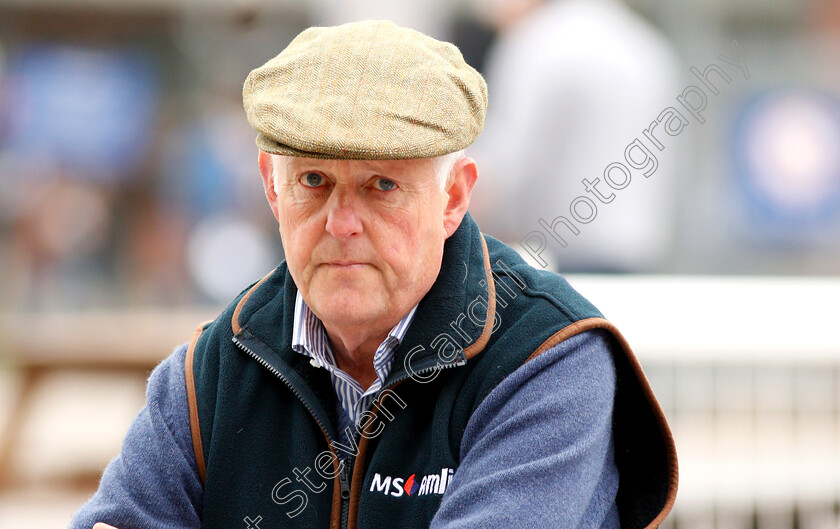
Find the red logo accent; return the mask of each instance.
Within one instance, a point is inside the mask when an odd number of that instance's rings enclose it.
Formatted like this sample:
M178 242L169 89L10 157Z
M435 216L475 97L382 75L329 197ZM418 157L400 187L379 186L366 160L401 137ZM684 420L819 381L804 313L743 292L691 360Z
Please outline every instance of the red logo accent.
M412 490L415 483L415 474L413 474L408 478L407 478L405 482L403 487L405 492L410 496L411 496L413 492L415 492L416 491Z

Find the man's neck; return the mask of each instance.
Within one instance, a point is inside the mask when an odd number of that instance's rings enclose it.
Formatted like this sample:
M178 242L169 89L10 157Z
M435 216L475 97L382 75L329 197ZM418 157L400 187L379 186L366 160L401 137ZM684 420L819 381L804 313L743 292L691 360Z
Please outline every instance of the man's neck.
M329 342L334 354L337 367L346 373L359 383L365 391L375 381L377 377L374 367L373 360L376 352L380 345L388 336L389 330L371 335L367 333L342 333L334 329L326 329Z

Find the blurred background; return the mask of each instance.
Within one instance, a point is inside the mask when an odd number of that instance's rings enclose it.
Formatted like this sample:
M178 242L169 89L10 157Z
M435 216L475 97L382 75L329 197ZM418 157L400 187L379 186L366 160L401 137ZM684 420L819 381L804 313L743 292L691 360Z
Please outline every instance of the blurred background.
M385 17L457 44L467 60L487 77L490 101L485 132L468 151L482 171L470 209L485 231L512 244L536 266L560 271L624 331L638 353L674 429L681 465L681 491L668 528L840 528L840 231L840 2L825 0L666 1L662 0L439 0L388 2L381 0L211 0L0 0L0 527L62 528L91 493L142 401L148 371L248 284L261 277L284 257L258 178L254 137L241 108L241 86L248 72L274 56L304 27Z

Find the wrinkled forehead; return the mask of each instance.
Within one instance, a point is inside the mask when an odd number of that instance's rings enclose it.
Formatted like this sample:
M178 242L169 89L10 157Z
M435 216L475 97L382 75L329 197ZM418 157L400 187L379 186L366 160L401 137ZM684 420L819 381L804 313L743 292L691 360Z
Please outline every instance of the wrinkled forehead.
M397 160L358 160L310 158L279 155L274 156L280 158L285 166L288 174L293 174L308 170L317 170L329 173L345 173L349 174L364 173L395 177L409 177L418 179L425 178L434 178L434 167L430 158L401 159Z

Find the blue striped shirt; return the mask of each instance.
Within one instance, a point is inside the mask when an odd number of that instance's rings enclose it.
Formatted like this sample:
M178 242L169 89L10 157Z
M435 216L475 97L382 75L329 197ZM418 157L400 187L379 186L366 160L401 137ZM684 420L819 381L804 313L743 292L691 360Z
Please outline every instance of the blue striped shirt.
M348 428L353 430L383 384L391 369L395 351L401 342L413 319L417 305L395 326L391 330L374 354L373 365L377 378L368 389L364 390L358 382L337 366L333 352L328 342L327 335L322 323L308 307L298 291L296 299L293 329L292 348L296 352L312 358L311 362L314 367L324 367L329 371L337 399L338 422L337 431L344 437Z

